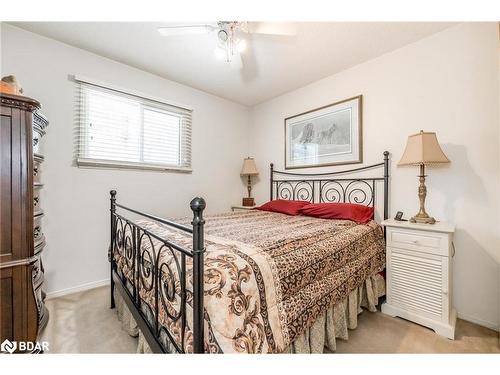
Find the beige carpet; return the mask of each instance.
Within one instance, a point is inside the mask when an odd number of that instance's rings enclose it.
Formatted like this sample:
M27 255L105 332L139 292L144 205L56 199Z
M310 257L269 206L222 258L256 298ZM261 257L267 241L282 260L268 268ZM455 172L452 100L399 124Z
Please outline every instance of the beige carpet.
M337 353L496 353L500 353L497 332L462 320L458 320L455 341L443 338L426 328L398 318L392 318L379 312L375 313L365 311L359 316L357 329L349 332L349 341L337 340ZM49 341L50 353L135 353L137 339L131 337L122 330L116 316L116 311L109 309L109 287L103 287L54 299L46 301L50 312L50 320L42 335L42 340Z
M121 325L117 318L116 311L109 308L109 286L106 286L45 301L50 313L49 321L42 334L41 340L49 342L49 353L135 353L137 346L137 339L130 336L121 329Z
M455 335L455 340L450 340L436 334L430 329L399 318L393 318L380 312L372 313L365 311L358 318L358 328L349 332L349 341L337 340L337 353L500 353L499 341L497 332L460 319L458 319Z

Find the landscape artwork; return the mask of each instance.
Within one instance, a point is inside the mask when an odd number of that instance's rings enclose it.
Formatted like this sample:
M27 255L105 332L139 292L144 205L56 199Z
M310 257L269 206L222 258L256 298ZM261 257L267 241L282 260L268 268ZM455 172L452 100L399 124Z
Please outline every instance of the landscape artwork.
M285 168L287 169L358 163L362 163L362 96L352 98L300 114L285 119Z

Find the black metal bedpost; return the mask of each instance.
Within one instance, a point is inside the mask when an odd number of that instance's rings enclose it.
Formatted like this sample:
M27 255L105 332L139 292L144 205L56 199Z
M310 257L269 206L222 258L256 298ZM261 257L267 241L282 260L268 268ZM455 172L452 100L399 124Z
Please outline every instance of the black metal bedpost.
M115 284L114 286L113 272L114 256L113 251L115 239L115 219L116 205L115 207L116 201L116 191L111 189L110 194L110 294L111 292L110 299L110 307L111 309L115 308L114 290Z
M204 226L205 222L203 218L203 212L206 206L205 200L200 197L196 197L191 201L190 206L193 212L193 218L192 222L193 228L193 334L194 338L193 349L194 353L204 353L204 253L205 249L204 242Z
M270 163L270 200L273 200L273 180L274 168L274 164L272 163Z
M388 151L384 151L383 156L384 154L384 220L387 220L389 217L388 203L389 189L389 153Z

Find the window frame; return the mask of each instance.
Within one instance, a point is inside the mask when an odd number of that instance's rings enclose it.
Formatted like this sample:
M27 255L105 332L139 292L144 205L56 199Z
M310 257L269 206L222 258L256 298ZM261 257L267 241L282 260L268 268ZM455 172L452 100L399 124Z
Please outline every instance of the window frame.
M77 91L79 98L76 110L77 124L77 137L75 151L75 163L78 168L117 169L148 170L153 171L168 171L192 173L192 115L193 109L188 106L163 100L137 91L123 88L96 80L81 76L74 75L74 80L77 85ZM144 140L143 136L144 128L144 109L147 108L168 114L174 114L179 115L180 119L179 142L179 165L170 165L143 161L136 162L115 160L111 159L99 159L86 157L87 149L87 134L85 134L85 122L87 117L87 113L83 113L83 85L93 87L97 90L102 89L107 91L115 92L117 96L126 96L138 101L141 105L141 138L140 147L141 159L144 159ZM184 143L189 144L189 166L182 166ZM189 113L189 130L183 131L182 117ZM189 138L187 142L183 142L183 132L187 133ZM167 110L169 107L178 109L185 114Z

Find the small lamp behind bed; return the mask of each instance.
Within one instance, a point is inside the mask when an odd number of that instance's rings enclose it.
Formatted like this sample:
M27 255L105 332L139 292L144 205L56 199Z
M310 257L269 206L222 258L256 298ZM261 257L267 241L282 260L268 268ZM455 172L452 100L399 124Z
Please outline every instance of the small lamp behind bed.
M255 206L254 198L251 197L251 176L255 176L258 175L258 172L254 159L250 157L244 158L244 160L241 172L240 173L241 176L247 176L248 178L247 186L248 192L248 197L242 199L242 205L248 207Z

